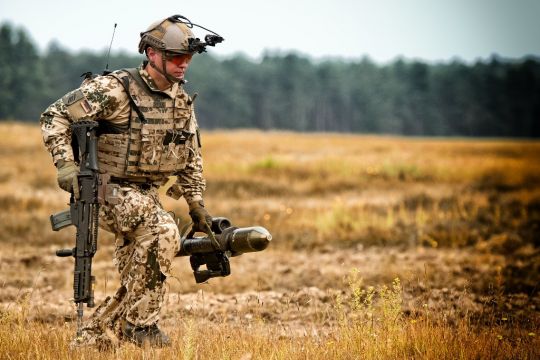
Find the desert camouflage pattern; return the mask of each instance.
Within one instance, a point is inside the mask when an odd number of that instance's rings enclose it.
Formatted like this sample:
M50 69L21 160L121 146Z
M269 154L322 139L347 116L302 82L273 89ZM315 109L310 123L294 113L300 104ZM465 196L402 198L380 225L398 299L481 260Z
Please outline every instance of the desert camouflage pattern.
M144 124L130 105L128 97L121 83L122 76L130 76L124 71L119 71L112 74L85 81L80 88L69 93L50 106L41 116L41 125L44 142L51 154L55 163L59 160L73 161L73 152L71 146L70 124L80 120L96 120L106 129L115 128L119 134L106 133L100 136L98 147L99 169L113 176L131 181L153 183L161 186L173 175L177 176L177 181L166 193L177 200L183 196L188 203L202 200L202 194L205 188L205 181L202 174L203 166L197 134L198 128L192 101L180 84L174 84L167 90L159 91L145 69L139 69L139 73L146 86L142 86L131 77L128 90L147 121ZM180 141L176 139L183 130L187 135L185 140ZM169 131L168 142L163 142Z
M148 88L140 86L128 73L119 72L112 75L120 80L125 77L131 78L129 85L130 94L135 101L142 114L142 120L134 111L129 132L118 134L105 134L99 137L98 152L98 157L100 164L100 170L104 170L111 175L124 178L135 177L148 177L159 181L160 178L167 177L184 169L191 154L195 155L200 150L196 143L196 121L192 121L193 112L191 98L182 90L173 98L149 94Z
M84 326L82 337L74 340L72 346L86 346L109 347L122 337L122 322L126 320L137 326L147 326L157 323L165 294L164 280L171 274L172 262L180 246L180 238L177 226L171 215L164 210L159 200L156 186L146 191L135 185L120 187L113 204L107 203L100 207L100 227L116 234L115 255L114 262L120 274L120 287L112 297L107 297Z
M78 88L52 104L41 116L41 125L44 142L55 163L60 160L73 161L74 157L71 145L70 124L82 120L97 120L105 130L98 140L98 158L100 171L120 179L112 179L107 188L104 203L100 205L99 226L116 235L116 246L114 261L120 274L121 284L115 295L106 299L96 310L83 329L83 335L73 341L72 346L90 346L107 347L113 343L107 332L112 332L121 338L121 326L125 320L137 326L149 326L158 322L165 292L164 281L171 273L171 263L179 249L179 235L177 226L171 215L164 210L159 200L157 190L172 175L178 176L176 181L166 193L176 199L183 196L189 203L201 201L206 182L202 176L202 162L192 101L179 84L174 84L166 91L159 91L145 69L137 69L142 79L129 81L129 91L147 121L143 122L130 105L129 99L121 81L124 76L129 76L124 70L87 80ZM187 134L182 141L174 141L178 134ZM164 141L165 136L170 138L170 142ZM110 128L118 130L108 132Z

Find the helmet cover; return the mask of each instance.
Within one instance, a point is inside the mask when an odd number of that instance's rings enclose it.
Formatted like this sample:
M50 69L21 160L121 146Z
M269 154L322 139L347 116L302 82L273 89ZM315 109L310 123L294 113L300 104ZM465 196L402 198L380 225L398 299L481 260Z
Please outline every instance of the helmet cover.
M194 35L190 28L183 22L173 22L169 17L152 23L146 31L140 34L141 38L139 45L139 53L143 54L147 47L149 46L157 50L180 54L191 54L194 52L189 50L189 45L190 39L194 38Z

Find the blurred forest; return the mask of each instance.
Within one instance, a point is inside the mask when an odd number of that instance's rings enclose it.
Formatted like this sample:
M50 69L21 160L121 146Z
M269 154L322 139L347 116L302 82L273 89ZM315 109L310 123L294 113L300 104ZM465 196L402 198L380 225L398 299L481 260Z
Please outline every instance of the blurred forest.
M248 128L377 133L409 135L532 137L540 137L540 59L531 57L517 60L502 59L494 56L490 60L467 64L456 60L445 63L428 64L420 61L398 59L389 64L380 65L365 57L356 61L335 59L315 60L293 53L267 53L258 61L239 55L228 58L220 58L207 54L195 58L188 72L188 92L199 92L197 111L199 122L203 128ZM41 53L25 29L5 23L0 26L0 119L9 120L37 121L41 112L50 104L70 90L77 87L81 81L80 75L88 71L101 74L106 64L106 51L71 53L57 43L52 43ZM111 69L138 66L144 58L139 55L112 51L109 62Z

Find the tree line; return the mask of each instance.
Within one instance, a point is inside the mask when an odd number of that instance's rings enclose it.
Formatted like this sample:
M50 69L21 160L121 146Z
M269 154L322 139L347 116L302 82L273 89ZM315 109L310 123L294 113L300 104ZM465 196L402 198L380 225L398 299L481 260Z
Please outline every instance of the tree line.
M256 61L239 54L225 59L208 54L196 55L188 71L186 87L190 93L198 92L196 106L199 123L204 128L248 128L399 134L404 135L540 137L540 59L532 57L510 60L494 56L490 59L469 64L457 60L444 63L429 64L421 61L398 59L388 64L377 64L366 57L356 60L316 60L294 53L267 53ZM89 71L100 73L106 64L106 51L72 53L53 41L41 54L25 30L5 23L0 26L0 120L36 121L47 106L81 83L81 74ZM111 69L139 66L143 59L142 55L112 51L109 61Z

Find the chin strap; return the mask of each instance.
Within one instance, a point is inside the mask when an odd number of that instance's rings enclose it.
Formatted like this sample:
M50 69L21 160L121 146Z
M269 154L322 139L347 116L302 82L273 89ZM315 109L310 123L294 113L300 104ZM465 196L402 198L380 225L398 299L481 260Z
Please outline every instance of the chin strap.
M149 65L162 75L164 76L171 86L175 83L179 83L184 84L185 80L177 78L171 75L166 72L166 61L163 57L162 60L162 69L158 68L156 64L152 61L149 61Z

